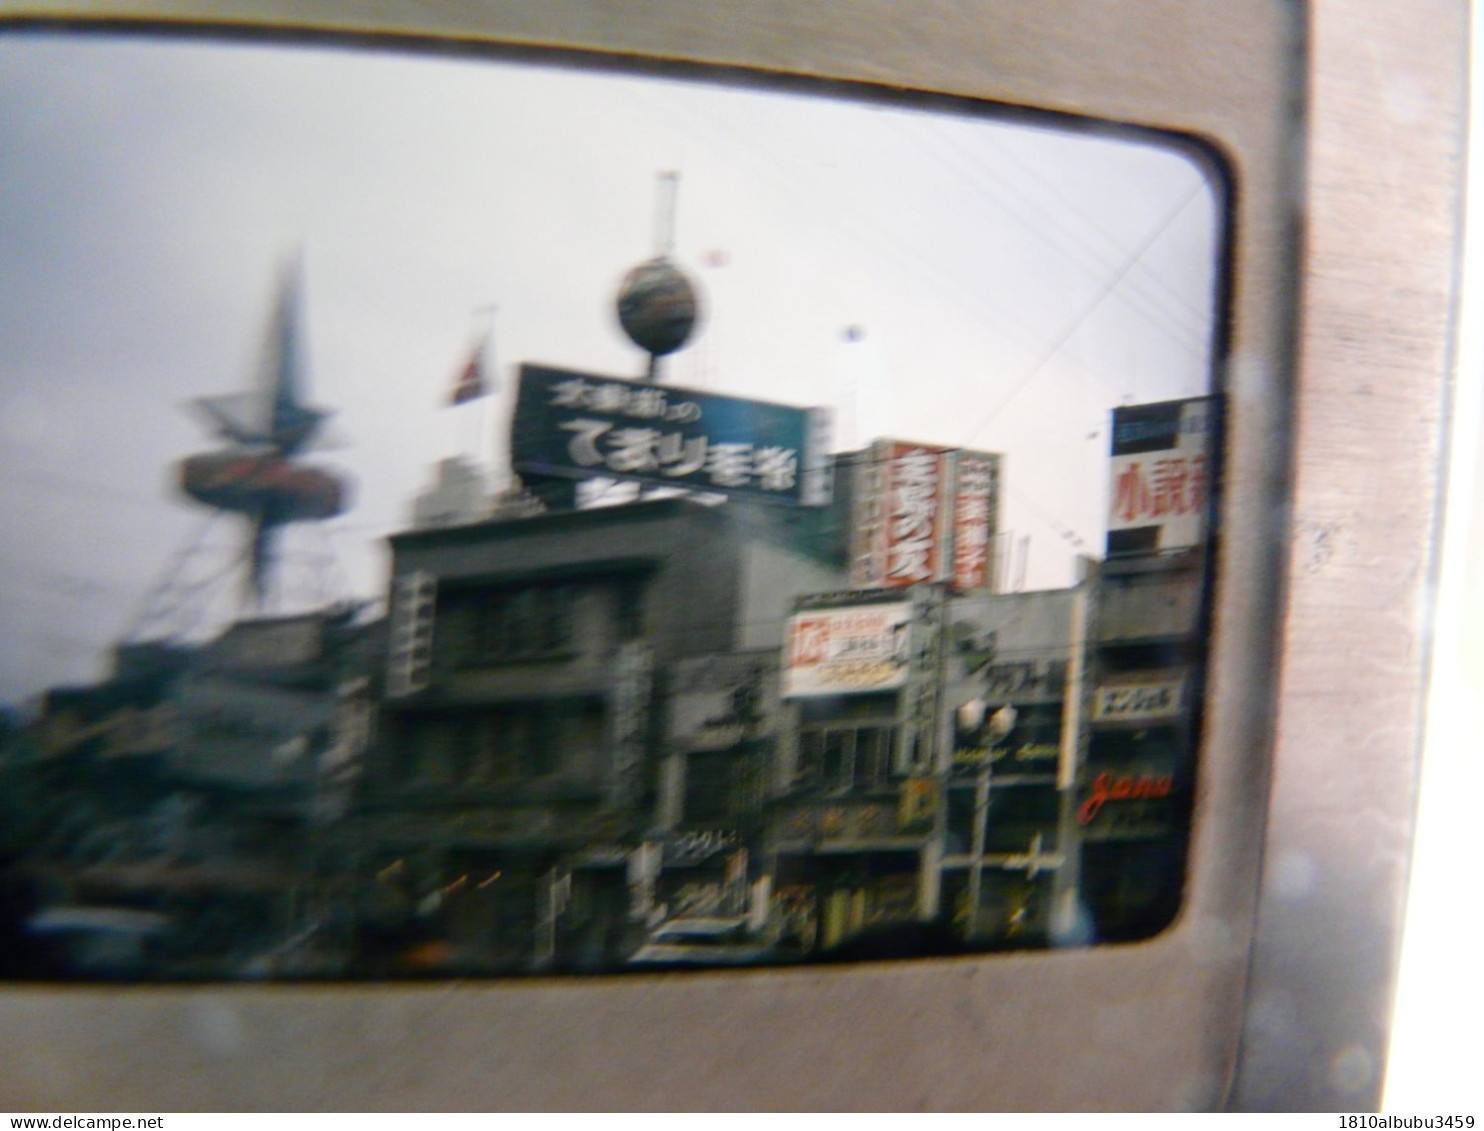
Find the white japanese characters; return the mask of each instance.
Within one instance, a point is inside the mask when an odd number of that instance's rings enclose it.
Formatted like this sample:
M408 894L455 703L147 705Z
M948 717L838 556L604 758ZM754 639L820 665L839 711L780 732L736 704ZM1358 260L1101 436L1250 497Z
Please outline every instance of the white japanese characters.
M714 487L735 488L754 486L766 491L789 492L797 485L798 453L793 449L734 442L710 442L705 435L695 436L679 432L664 432L650 428L615 427L612 422L586 417L559 423L559 429L573 433L567 449L572 462L583 468L603 468L618 474L658 473L678 479L701 475Z
M893 462L893 484L889 516L890 534L887 569L888 578L915 582L931 579L934 574L933 554L937 527L937 512L940 504L939 485L940 452L911 447L897 456Z
M560 408L586 408L599 413L630 416L639 419L684 423L698 422L702 416L702 408L691 400L670 404L668 397L670 390L657 386L637 387L610 381L596 381L574 377L556 383L551 387L550 405Z
M537 442L536 460L564 474L591 473L718 490L777 496L790 502L821 503L827 496L800 490L809 478L805 448L813 442L827 448L827 436L814 437L814 417L809 411L668 387L539 369L529 375L531 399L523 410L532 436L544 431L549 440Z

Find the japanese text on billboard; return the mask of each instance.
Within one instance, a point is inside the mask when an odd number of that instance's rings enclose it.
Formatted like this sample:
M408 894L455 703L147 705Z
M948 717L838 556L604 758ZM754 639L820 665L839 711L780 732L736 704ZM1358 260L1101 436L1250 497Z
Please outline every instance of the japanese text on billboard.
M598 476L745 495L771 501L819 506L829 499L827 410L802 408L528 365L523 367L512 431L512 461L517 470L582 478Z
M789 621L784 694L790 697L868 692L898 688L906 681L908 654L907 638L912 609L908 602L811 610L798 613Z
M1184 680L1179 678L1165 681L1099 686L1094 701L1093 718L1094 722L1144 722L1178 716L1182 710L1184 695Z
M1160 553L1194 548L1204 540L1210 476L1209 437L1212 419L1210 398L1119 408L1114 411L1107 554Z
M852 557L852 584L861 587L904 587L923 582L951 581L959 590L990 588L991 542L997 533L999 455L879 439L869 451L857 500L854 524L857 531Z

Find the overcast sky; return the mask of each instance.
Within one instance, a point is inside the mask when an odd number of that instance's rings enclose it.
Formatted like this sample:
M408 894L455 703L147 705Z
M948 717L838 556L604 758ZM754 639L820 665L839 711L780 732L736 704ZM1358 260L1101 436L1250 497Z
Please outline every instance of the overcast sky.
M181 408L189 398L244 389L254 369L280 263L301 255L311 402L334 409L338 447L313 456L355 480L354 505L345 516L289 539L290 563L329 562L347 595L378 597L385 581L384 535L403 526L434 460L472 448L497 465L519 361L638 376L646 360L618 329L612 301L625 270L654 252L657 172L680 171L675 257L701 288L704 316L694 342L665 365L665 382L840 411L843 447L884 435L1006 453L1005 528L1029 540L1028 586L1068 584L1075 553L1100 549L1107 498L1107 416L1112 407L1207 391L1220 202L1203 170L1178 151L1090 133L903 107L424 56L11 34L0 39L0 599L0 702L15 702L52 684L92 679L207 516L172 489L175 462L222 445ZM479 408L440 408L493 303L499 396ZM237 543L230 523L217 523L185 566L204 579Z

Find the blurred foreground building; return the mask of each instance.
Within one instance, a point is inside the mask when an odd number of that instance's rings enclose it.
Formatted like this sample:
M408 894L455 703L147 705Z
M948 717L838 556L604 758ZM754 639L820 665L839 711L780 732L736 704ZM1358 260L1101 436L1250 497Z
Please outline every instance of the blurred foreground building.
M179 977L227 977L274 972L283 953L328 927L335 916L323 878L335 869L328 830L343 815L368 731L373 695L369 674L380 628L343 607L320 613L237 622L210 642L190 647L155 642L119 646L110 677L95 686L55 689L45 696L36 719L8 743L5 758L8 875L28 893L30 933L51 939L62 972Z

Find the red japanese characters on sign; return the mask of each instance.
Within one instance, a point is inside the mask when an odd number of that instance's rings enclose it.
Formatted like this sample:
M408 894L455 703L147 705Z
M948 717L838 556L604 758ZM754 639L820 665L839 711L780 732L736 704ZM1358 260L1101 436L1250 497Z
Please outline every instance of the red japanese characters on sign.
M789 623L785 668L785 697L865 692L899 687L906 680L907 632L912 607L906 602L810 610L796 614Z
M1207 537L1205 527L1211 492L1211 446L1215 412L1211 398L1193 398L1188 400L1119 407L1114 411L1110 474L1107 553L1111 557L1131 554L1180 552L1201 545Z
M1112 511L1115 519L1127 525L1172 516L1182 516L1199 513L1206 504L1206 459L1203 454L1179 455L1166 452L1125 459L1116 474Z

